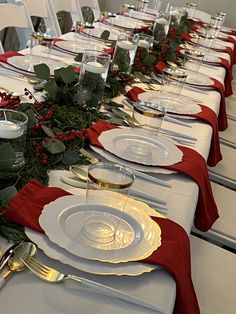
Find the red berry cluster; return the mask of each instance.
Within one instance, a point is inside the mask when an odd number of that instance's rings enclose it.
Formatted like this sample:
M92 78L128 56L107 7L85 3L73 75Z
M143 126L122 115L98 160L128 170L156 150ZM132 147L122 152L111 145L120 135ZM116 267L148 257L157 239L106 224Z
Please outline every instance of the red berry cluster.
M38 103L37 99L35 98L30 90L26 88L24 88L25 96L29 96L28 97L31 101L33 99L35 103Z
M21 101L19 96L12 96L12 94L8 94L5 92L0 92L0 108L4 107L5 108L14 110L18 109L20 102Z
M81 138L82 140L83 136L82 132L74 130L69 130L71 131L61 132L57 133L57 139L63 142L67 142L73 140L75 140L77 138Z
M34 141L32 145L35 151L35 157L39 159L38 160L44 165L47 165L48 163L48 159L49 159L47 154L43 152L43 147L39 144L35 142Z
M112 71L109 73L109 77L114 78L120 79L118 80L124 84L124 85L131 84L133 81L134 80L132 76L124 73L122 73L118 71Z
M51 119L53 115L53 109L49 109L46 113L42 115L37 117L38 122L45 122Z

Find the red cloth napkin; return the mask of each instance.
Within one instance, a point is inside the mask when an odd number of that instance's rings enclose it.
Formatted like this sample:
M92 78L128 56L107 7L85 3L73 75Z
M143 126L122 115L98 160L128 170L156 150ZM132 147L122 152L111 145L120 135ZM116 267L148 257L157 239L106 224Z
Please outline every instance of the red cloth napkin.
M24 55L14 51L8 51L8 52L1 54L0 55L0 62L8 63L8 58L15 56L22 56Z
M190 116L195 117L206 122L211 125L213 131L210 150L208 158L207 163L210 166L215 166L221 159L222 161L222 156L220 150L219 140L218 123L217 117L214 111L207 107L208 106L201 105L200 106L202 110L201 112L197 114L192 114L188 116ZM138 95L145 92L145 91L138 87L134 87L126 93L126 96L133 101L139 101Z
M206 163L203 157L199 153L192 149L184 147L178 146L183 153L183 160L180 162L173 165L162 167L167 169L176 171L186 175L190 177L198 184L199 188L199 195L194 224L196 228L204 232L210 229L214 223L219 217L217 207L213 195L208 174ZM114 128L114 126L103 120L99 120L87 131L86 135L90 142L92 144L100 148L103 148L98 139L99 135L104 131Z
M225 87L225 91L224 93L225 97L228 97L232 95L233 94L232 85L233 76L232 75L232 67L227 60L223 58L218 58L220 59L220 63L219 64L225 68L226 72L226 74L224 82Z
M170 272L176 281L176 300L174 312L176 314L200 314L200 313L191 277L190 245L188 236L182 227L168 219L152 217L153 220L158 223L161 229L162 245L149 257L141 262L162 266ZM71 194L59 188L45 186L35 180L32 180L12 198L9 204L11 209L5 216L5 218L40 232L44 232L39 225L38 222L39 217L44 206L62 196L70 195Z
M210 79L213 80L213 85L212 83L211 87L219 92L221 96L220 107L218 118L218 126L220 131L224 131L228 126L226 110L225 99L225 93L223 84L216 79L212 78Z

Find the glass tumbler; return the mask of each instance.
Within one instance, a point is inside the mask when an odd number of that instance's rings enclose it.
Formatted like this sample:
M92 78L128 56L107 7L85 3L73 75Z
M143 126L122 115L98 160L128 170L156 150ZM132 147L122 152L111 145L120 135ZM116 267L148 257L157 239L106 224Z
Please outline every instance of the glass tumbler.
M170 4L169 9L168 13L169 13L171 17L170 20L170 24L171 26L178 25L179 25L183 14L183 8L181 7L179 7L171 5Z
M187 3L186 5L186 9L188 13L188 17L190 17L190 18L194 17L195 10L197 6L197 4L195 3Z
M4 146L8 145L12 152L11 156L11 160L6 160L4 164L9 166L7 168L13 169L11 170L17 169L16 170L24 166L25 163L24 154L25 145L27 132L28 118L25 114L21 112L8 109L0 109L0 150L2 155L2 150Z
M109 244L115 240L119 235L120 222L123 214L126 209L126 205L129 195L130 189L134 181L135 177L131 171L127 168L118 164L106 162L108 163L98 163L89 166L86 193L86 209L84 217L84 221L83 234L85 238L93 242L95 246L101 244ZM101 200L101 196L104 197L102 204L97 199ZM111 206L113 202L113 206Z
M199 72L199 70L205 55L205 53L199 50L191 49L186 49L184 55L184 66L189 70L196 71L194 72Z
M139 37L136 33L136 35L129 34L131 33L123 32L125 33L120 33L117 40L115 48L114 55L111 66L111 70L113 71L117 71L122 72L128 74L130 74L133 66L136 52L138 45Z
M211 16L209 24L215 27L219 27L218 26L222 27L223 25L223 18L221 16L217 15L213 16Z
M187 76L187 71L178 67L170 66L166 67L165 67L162 74L162 80L163 86L162 91L173 93L177 95L180 95L183 87L185 83Z
M79 84L83 89L87 89L89 93L94 95L100 100L102 99L109 68L110 64L110 60L111 56L110 55L98 50L84 50L83 56L80 69Z
M198 46L202 46L207 50L208 50L212 47L215 37L214 35L210 34L208 34L207 32L203 34L200 33L197 40L197 44Z

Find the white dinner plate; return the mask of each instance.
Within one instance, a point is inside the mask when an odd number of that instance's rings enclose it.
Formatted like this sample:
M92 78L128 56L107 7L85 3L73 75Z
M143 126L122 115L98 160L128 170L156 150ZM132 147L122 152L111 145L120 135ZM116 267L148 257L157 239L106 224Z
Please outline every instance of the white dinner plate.
M156 166L156 167L144 165L142 165L135 163L130 162L122 159L114 155L103 149L90 145L90 147L93 151L97 153L109 161L120 164L129 168L134 169L138 171L151 173L168 174L172 174L176 172L171 170L166 169Z
M154 91L149 91L151 92L146 92L139 94L139 97L140 101L145 102L149 102L155 104L160 104L165 107L168 113L183 114L196 114L200 112L201 112L201 107L194 102L194 101L189 98L183 97L181 95L176 98L173 94L173 96Z
M125 210L122 214L119 227L119 233L123 237L118 237L112 242L105 244L97 243L90 241L83 236L83 218L85 213L85 209L88 209L85 204L85 196L75 196L73 195L60 198L53 202L45 206L39 218L39 223L51 241L77 256L84 258L112 263L118 263L130 261L135 261L143 259L147 257L161 245L161 231L159 226L143 211L141 211L131 203L127 202ZM98 216L100 212L104 212L112 219L120 219L121 208L123 208L126 198L120 194L104 191L98 191L95 204L89 208L95 211ZM68 206L68 200L75 199L75 205Z
M134 129L114 129L101 133L98 140L106 150L120 158L133 162L146 165L153 166L160 166L171 165L181 161L183 155L182 151L169 140L159 135L153 138L148 135L144 130Z
M103 50L105 47L104 45L97 43L99 42L93 43L95 42L89 42L89 40L80 40L76 39L74 42L74 40L70 40L58 41L54 44L54 46L63 50L68 51L68 52L77 54L82 52L83 53L85 49L99 50Z
M87 35L87 34L95 38L101 39L101 34L106 30L110 32L110 34L108 40L112 41L116 41L120 33L121 32L116 29L107 27L108 26L103 25L99 25L93 29L89 29L85 28L83 31L83 33Z
M74 255L49 240L47 236L27 228L25 230L26 235L35 243L36 243L39 248L43 250L46 255L65 264L67 264L80 270L86 272L95 274L106 275L115 275L120 276L124 275L131 276L136 276L159 268L159 266L137 262L130 262L119 264L114 264L81 258ZM137 209L144 210L147 214L158 217L165 218L165 217L149 207L148 205L142 202L131 199L133 200L130 200ZM76 204L77 200L73 199L67 200L67 206L71 206ZM78 194L78 189L74 189L69 192L76 194Z
M112 17L108 19L106 19L104 23L110 25L118 26L118 27L126 29L140 29L146 26L143 22L136 20L132 18L126 17L119 15L118 15L114 18Z
M130 12L126 12L125 11L124 16L129 17L140 20L146 22L152 22L156 19L155 18L154 16L143 12L132 10L128 11Z
M55 70L63 67L67 67L67 65L61 61L57 61L52 59L49 60L48 58L35 55L32 56L28 55L24 55L22 56L15 56L8 58L8 65L25 72L34 73L33 66L42 63L44 63L48 65L50 69L50 74L53 75Z
M206 75L202 73L198 73L190 70L187 70L188 74L185 83L191 85L195 85L201 87L208 87L208 88L212 86L214 82L213 81L213 80Z

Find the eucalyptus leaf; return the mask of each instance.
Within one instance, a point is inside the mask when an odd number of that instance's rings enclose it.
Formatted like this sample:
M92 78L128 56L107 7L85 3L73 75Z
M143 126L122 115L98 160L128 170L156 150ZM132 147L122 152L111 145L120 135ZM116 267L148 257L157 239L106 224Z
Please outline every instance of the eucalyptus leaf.
M78 53L78 55L73 59L77 62L81 62L83 57L83 53Z
M58 89L56 82L54 80L50 79L46 84L44 88L45 90L48 94L49 99L51 99L55 100L56 98L57 93Z
M64 152L66 148L64 144L64 143L57 139L52 139L54 140L49 139L45 139L44 141L43 139L43 146L52 154L56 154Z
M100 38L104 40L108 40L110 35L110 32L107 30L105 30L101 33Z
M143 63L147 65L152 65L156 63L156 55L152 54L146 54L146 55L143 60Z
M71 66L66 67L68 68L61 68L60 70L60 74L62 79L65 84L69 84L73 82L76 78L76 73L75 75L74 68Z
M0 145L0 153L1 151L0 158L0 170L7 170L11 168L15 162L16 160L16 156L14 148L8 143L5 143Z
M27 114L28 120L28 128L31 128L37 121L35 116L35 112L31 109L27 109L25 112L26 116Z
M3 199L8 201L9 200L17 193L17 189L16 189L15 185L10 186L3 188L5 189L0 190L0 199Z
M46 64L42 63L34 66L34 71L37 77L38 78L42 80L49 80L50 75L50 71L49 67Z
M64 154L63 161L62 159L63 164L68 166L73 164L78 161L80 157L76 152L72 151L66 151Z

